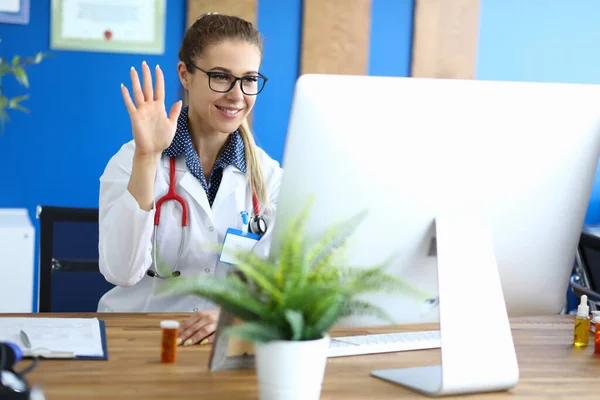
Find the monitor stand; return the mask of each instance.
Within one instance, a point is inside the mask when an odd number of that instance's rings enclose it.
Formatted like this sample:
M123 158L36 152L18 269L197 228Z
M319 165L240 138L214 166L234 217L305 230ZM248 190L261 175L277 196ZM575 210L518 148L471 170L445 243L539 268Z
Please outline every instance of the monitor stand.
M519 379L519 370L490 233L481 219L471 213L441 216L435 219L439 301L439 311L441 346L441 365L422 367L390 369L372 371L373 376L395 383L429 396L440 396L508 390L516 385Z

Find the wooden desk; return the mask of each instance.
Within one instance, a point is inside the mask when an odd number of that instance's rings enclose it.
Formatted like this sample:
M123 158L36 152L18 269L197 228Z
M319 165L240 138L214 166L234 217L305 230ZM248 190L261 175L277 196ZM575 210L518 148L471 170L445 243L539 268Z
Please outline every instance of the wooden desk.
M244 370L209 372L208 367L210 345L178 348L177 364L171 365L159 364L160 338L159 320L167 318L185 319L188 314L32 314L38 316L97 317L106 321L109 361L83 360L42 360L37 368L29 376L29 383L42 385L48 400L93 399L203 399L258 399L254 370ZM511 323L520 367L520 382L512 391L468 396L469 399L549 399L553 398L588 399L600 399L600 357L594 356L592 345L582 349L573 349L573 316L559 316L513 319ZM399 386L371 377L369 371L376 369L439 364L439 350L416 351L328 359L321 400L379 399L422 399L426 397ZM367 330L342 330L333 332L333 336L363 333ZM436 329L433 325L410 326L406 330ZM475 327L465 327L465 335L477 335ZM387 329L377 329L370 332L385 332Z

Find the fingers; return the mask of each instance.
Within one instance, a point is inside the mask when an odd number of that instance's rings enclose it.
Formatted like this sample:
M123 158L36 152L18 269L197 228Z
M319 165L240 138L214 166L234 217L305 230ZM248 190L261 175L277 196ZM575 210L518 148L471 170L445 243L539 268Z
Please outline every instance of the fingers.
M155 96L155 100L162 102L164 101L164 96L165 92L164 87L165 89L164 82L164 76L162 70L161 70L159 65L156 65L155 73L156 79Z
M145 101L153 101L154 98L152 81L152 77L149 66L144 60L142 64L143 84L143 90Z
M201 342L215 331L217 323L215 316L211 313L196 312L189 318L180 325L180 331L178 340L178 344L182 344L185 346L192 345Z
M179 335L181 338L182 333L186 331L187 329L198 321L202 319L203 315L202 311L196 311L186 320L180 324L179 333L180 331Z
M139 106L144 103L144 95L142 91L141 86L137 72L133 66L132 65L130 72L131 77L133 94L136 105Z
M193 324L179 335L181 342L184 346L191 345L198 343L215 331L216 327L216 322L210 319L206 318L202 318L202 319Z
M182 108L182 102L181 100L177 102L171 107L171 108L169 116L169 120L174 124L176 124L180 113Z
M216 334L215 336L216 326L212 334L207 338L201 341L200 344L213 344L215 339Z
M121 83L121 90L122 94L127 110L130 114L134 113L136 110L136 108L132 100L128 90L126 86Z
M216 329L217 323L210 323L204 326L183 342L183 345L186 346L192 345L200 343L201 344L208 344L212 337L214 337L214 333Z

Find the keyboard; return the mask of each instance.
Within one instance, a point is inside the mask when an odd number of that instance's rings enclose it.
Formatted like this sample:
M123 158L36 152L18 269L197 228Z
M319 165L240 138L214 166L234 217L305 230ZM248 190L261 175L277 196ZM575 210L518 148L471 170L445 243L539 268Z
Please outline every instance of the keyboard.
M440 348L440 333L437 329L436 331L423 331L381 334L375 334L354 336L338 337L332 337L328 351L328 357L336 357L358 355L381 353L407 351Z

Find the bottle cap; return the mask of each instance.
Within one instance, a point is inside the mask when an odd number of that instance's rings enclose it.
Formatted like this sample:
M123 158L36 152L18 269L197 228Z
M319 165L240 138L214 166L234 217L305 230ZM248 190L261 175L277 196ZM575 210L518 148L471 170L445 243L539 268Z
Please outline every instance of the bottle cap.
M163 329L178 329L180 325L179 321L173 320L163 320L162 322L161 320L160 327Z
M581 296L580 303L578 307L577 314L578 317L588 317L589 315L589 307L587 303L587 294L586 296L585 294Z

